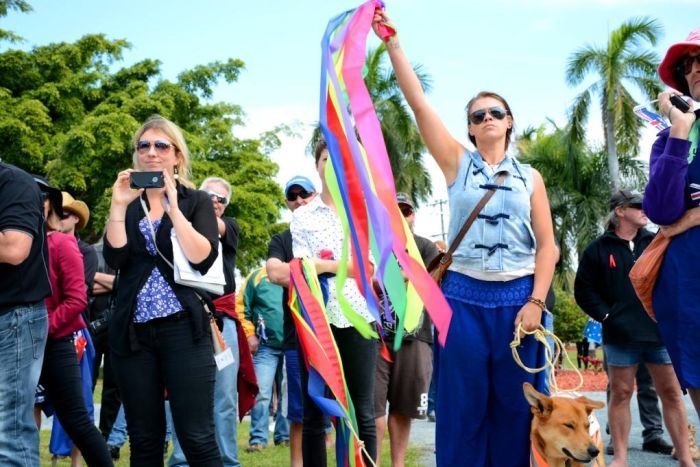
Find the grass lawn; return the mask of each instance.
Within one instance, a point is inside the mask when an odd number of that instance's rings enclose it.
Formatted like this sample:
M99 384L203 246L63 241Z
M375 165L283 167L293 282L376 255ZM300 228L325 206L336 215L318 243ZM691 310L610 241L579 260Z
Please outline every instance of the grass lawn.
M255 453L244 452L248 442L249 421L239 424L238 433L239 460L244 467L250 466L261 467L284 467L289 466L289 448L273 445L261 452ZM41 466L51 466L51 455L48 446L51 431L43 430L41 434ZM414 447L409 447L406 462L407 466L418 467L421 454L420 450ZM388 436L383 443L382 458L382 465L387 466L391 465ZM122 448L120 460L114 465L127 467L129 463L129 448L128 444ZM333 446L328 452L328 466L335 465L335 454ZM70 466L70 458L58 460L57 466ZM169 451L173 450L171 445Z

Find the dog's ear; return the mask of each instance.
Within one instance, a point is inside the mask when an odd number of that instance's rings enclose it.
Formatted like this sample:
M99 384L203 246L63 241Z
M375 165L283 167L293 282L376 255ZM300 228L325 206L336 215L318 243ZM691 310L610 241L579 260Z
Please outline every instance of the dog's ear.
M589 416L593 409L599 409L605 407L605 403L601 401L595 401L588 398L584 396L579 396L576 400L584 405L586 411Z
M551 413L553 406L551 398L539 392L529 383L524 383L523 388L524 394L526 399L532 408L535 415L542 417L547 416Z

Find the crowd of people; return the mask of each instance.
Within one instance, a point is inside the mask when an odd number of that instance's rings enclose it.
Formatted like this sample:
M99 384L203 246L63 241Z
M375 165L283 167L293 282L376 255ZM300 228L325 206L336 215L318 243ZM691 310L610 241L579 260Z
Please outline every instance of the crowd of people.
M381 352L382 346L393 347L395 327L390 301L377 324L355 280L347 280L339 291L335 279L343 249L343 229L326 179L329 151L323 140L314 148L315 166L322 184L319 191L307 177L295 175L282 188L292 217L289 229L271 238L266 262L236 287L235 274L240 227L226 212L234 190L223 177L207 177L197 190L192 182L191 158L181 129L160 115L151 117L134 133L132 167L116 174L103 239L91 246L77 236L90 220L89 206L41 178L0 161L0 422L0 465L38 466L40 413L55 414L72 445L73 465L111 466L128 434L131 466L161 466L172 438L169 466L238 466L238 423L243 414L251 414L248 453L264 452L270 443L270 410L275 410L274 445L289 445L290 466L325 466L331 429L329 419L307 390L310 378L288 304L291 260L307 256L324 283L326 316L340 356L366 465L378 464L385 432L389 431L392 466L404 466L412 419L430 418L436 422L435 451L438 466L529 466L531 411L521 389L527 381L543 392L545 379L522 369L513 359L510 344L515 334L523 336L518 352L525 367L542 367L543 348L529 333L545 324L551 284L558 256L545 182L536 168L518 161L509 150L516 117L506 99L495 92L480 91L466 105L467 131L474 149L469 149L452 136L430 104L396 34L384 38L395 75L428 150L444 175L449 199L450 221L447 244L452 262L440 285L453 313L445 346L438 343L428 314L396 351ZM680 465L693 466L692 434L682 396L686 390L700 413L700 316L694 309L700 290L694 285L695 237L700 235L700 163L696 157L700 130L696 112L679 109L670 97L682 94L700 102L700 28L668 50L658 74L672 88L659 95L659 107L672 125L659 136L652 149L649 183L643 195L625 189L613 193L604 233L582 252L575 285L577 303L602 326L604 352L610 381L609 414L613 466L626 466L630 420L629 403L641 366L646 368L661 401L663 417ZM629 281L628 272L652 239L645 216L663 227L660 234L672 237L653 297L657 323L646 314ZM654 398L649 433L643 449L670 454ZM341 294L361 318L381 330L382 340L364 338L346 317L339 300ZM207 277L221 266L221 288L204 290L182 280L182 265ZM398 192L396 202L412 232L416 213L412 195ZM425 265L446 248L413 234ZM99 425L93 420L92 391L101 370L104 384ZM157 171L156 183L143 189L134 184L135 173ZM376 33L389 21L385 11L376 10L373 23Z

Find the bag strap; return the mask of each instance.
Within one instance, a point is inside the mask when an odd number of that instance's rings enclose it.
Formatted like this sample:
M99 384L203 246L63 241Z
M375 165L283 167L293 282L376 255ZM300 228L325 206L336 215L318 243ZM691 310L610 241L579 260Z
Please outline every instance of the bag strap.
M161 252L158 248L156 238L154 227L149 215L149 211L142 197L139 196L140 203L145 214L154 245L155 250L161 258L170 268L174 270L174 264L168 260Z
M453 241L448 250L440 261L441 265L451 261L452 256L481 211L495 193L497 189L504 181L507 174L506 172L501 172L496 180L494 185L488 189L486 193L477 204L472 211Z

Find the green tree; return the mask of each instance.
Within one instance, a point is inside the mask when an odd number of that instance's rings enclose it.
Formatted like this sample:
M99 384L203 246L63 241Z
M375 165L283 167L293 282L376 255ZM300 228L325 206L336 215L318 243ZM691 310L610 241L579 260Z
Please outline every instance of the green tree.
M245 64L237 58L214 62L183 71L174 82L162 78L158 60L145 60L127 67L115 68L129 44L123 40L109 40L102 35L86 35L74 43L55 43L25 51L10 49L0 55L0 158L34 173L47 174L53 183L86 202L92 211L92 219L83 235L90 240L96 240L101 234L108 209L111 187L118 171L132 165L131 137L140 124L153 114L161 114L182 127L193 159L193 180L196 184L208 176L223 176L233 185L232 202L226 213L237 218L241 227L240 252L237 265L245 273L266 257L268 239L282 227L277 224L283 194L273 178L278 168L268 155L280 145L276 129L256 139L241 139L234 136L233 128L241 123L242 110L235 104L211 101L213 87L220 81L235 83Z
M15 10L21 12L28 12L32 10L31 5L27 2L23 0L0 0L0 18L6 17L10 10ZM22 38L10 31L0 28L0 41L19 42Z
M369 50L363 72L365 82L374 105L381 128L393 174L397 191L410 193L416 202L425 201L432 192L430 176L423 163L422 157L426 149L413 118L397 82L392 68L386 66L387 54L385 45L381 44L378 48ZM414 68L424 89L430 90L430 79L419 64ZM311 151L321 135L320 128L316 127L308 147Z
M658 56L653 51L641 48L642 43L648 42L651 46L655 45L662 29L656 20L647 18L635 18L627 21L610 33L607 45L603 48L587 45L573 53L569 58L566 71L566 79L569 85L578 87L591 73L597 79L576 97L570 113L571 137L580 142L585 138L585 126L593 96L600 98L600 103L611 192L616 190L620 187L619 166L619 155L635 156L638 148L642 123L634 114L633 109L635 101L626 85L633 85L641 91L646 98L653 99L661 90L655 73L659 63Z
M571 137L571 127L559 128L550 121L550 125L543 125L536 129L530 128L516 138L516 146L520 155L518 159L530 164L541 173L546 184L556 236L561 252L561 259L556 271L555 279L557 284L567 290L572 290L574 273L576 269L575 253L580 253L586 245L602 232L604 219L608 212L609 188L609 173L606 166L606 157L604 151L592 149L584 142ZM628 187L639 188L647 182L644 167L640 161L624 155L620 159L621 174Z

